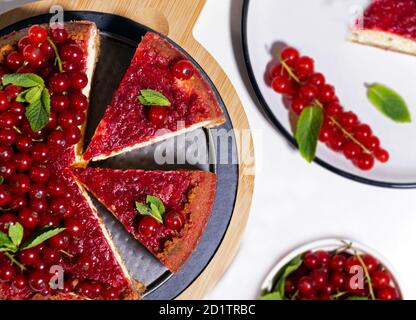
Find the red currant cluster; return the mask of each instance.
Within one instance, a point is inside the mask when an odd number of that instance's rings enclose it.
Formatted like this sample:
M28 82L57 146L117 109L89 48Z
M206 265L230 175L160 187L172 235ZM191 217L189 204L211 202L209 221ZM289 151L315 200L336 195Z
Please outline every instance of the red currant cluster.
M373 133L371 128L366 124L360 123L357 115L352 112L346 112L341 105L339 99L336 95L335 88L326 82L325 76L321 73L315 72L314 61L311 57L301 56L297 50L291 47L284 48L280 55L280 63L272 69L270 73L272 87L277 93L282 94L290 98L291 109L295 114L300 115L304 108L311 106L321 106L324 112L324 122L321 129L320 136L320 141L327 144L329 148L336 152L341 152L360 169L365 171L370 170L375 166L375 159L385 164L389 159L389 153L385 150L381 148L380 141Z
M18 222L24 227L24 242L39 230L46 227L54 228L65 227L65 231L34 248L19 252L13 257L0 253L0 281L10 283L15 290L31 290L46 296L52 293L49 283L50 276L49 271L50 266L65 263L69 260L78 259L87 267L92 265L92 258L80 256L77 248L77 238L83 231L83 225L76 217L75 210L70 201L72 195L66 188L64 183L56 176L51 164L56 153L61 153L81 140L80 126L85 123L85 115L88 105L88 99L81 91L88 85L88 78L84 71L85 67L83 49L70 39L66 30L62 28L53 29L48 31L44 28L36 25L29 28L28 35L19 40L16 51L9 52L4 63L0 65L0 80L5 74L16 73L36 73L44 79L51 94L51 111L48 125L39 132L33 132L29 123L25 116L25 105L16 101L17 96L23 89L13 85L6 86L0 92L0 175L2 179L0 186L0 231L7 233L10 226ZM118 290L111 288L103 289L100 284L92 283L88 284L82 283L75 287L76 281L72 279L66 282L64 292L77 290L82 293L91 292L91 297L103 296L111 298L118 294ZM58 58L60 63L55 63Z
M393 284L390 273L373 257L369 255L355 255L345 252L337 252L318 251L314 252L308 252L303 255L303 262L300 268L293 273L286 281L285 286L285 295L288 299L299 300L347 300L352 297L359 297L371 299L386 300L395 300L399 299L399 295ZM364 286L360 288L359 281L357 281L357 270L364 270L366 271L361 273L365 279L361 279Z

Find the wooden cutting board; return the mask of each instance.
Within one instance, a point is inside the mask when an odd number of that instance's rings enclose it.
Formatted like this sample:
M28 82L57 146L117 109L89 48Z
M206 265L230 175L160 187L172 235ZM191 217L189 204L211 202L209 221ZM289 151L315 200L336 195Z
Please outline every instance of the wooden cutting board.
M222 276L235 256L247 223L251 204L254 185L254 150L249 126L247 118L238 96L227 76L215 60L194 38L192 32L195 24L207 0L75 0L67 1L43 0L28 4L4 14L0 16L0 29L23 19L49 12L51 6L58 4L67 10L86 10L110 13L120 15L129 18L156 30L172 39L182 47L199 63L209 76L219 91L230 115L233 125L236 130L239 153L239 163L240 175L236 202L232 220L222 244L209 265L196 281L184 292L180 295L179 299L202 299L214 286Z

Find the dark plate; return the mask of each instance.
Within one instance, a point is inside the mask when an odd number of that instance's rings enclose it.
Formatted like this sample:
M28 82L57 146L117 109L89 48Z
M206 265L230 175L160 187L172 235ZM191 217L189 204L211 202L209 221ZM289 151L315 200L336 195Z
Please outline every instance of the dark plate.
M219 151L219 144L213 137L210 130L201 129L196 132L206 141L207 150L212 150L210 164L192 165L186 163L179 165L161 166L156 163L153 156L154 152L158 145L153 146L122 155L93 165L101 167L159 170L181 169L202 170L216 172L218 179L217 194L211 218L203 236L197 248L179 273L173 275L162 265L155 258L124 230L120 223L104 208L94 199L95 204L112 236L114 241L124 260L130 273L137 279L144 283L148 289L145 295L145 299L172 299L176 297L191 285L196 278L200 275L212 259L223 240L232 216L238 184L238 164L220 164L217 155ZM64 20L90 20L96 23L101 32L101 55L97 68L91 96L90 112L85 140L87 145L105 111L107 105L111 100L112 96L129 64L131 59L140 40L148 31L154 31L145 26L123 17L105 13L76 11L66 11ZM51 16L46 14L19 22L0 31L0 35L5 35L33 24L48 23ZM199 69L209 82L215 93L226 116L227 121L222 128L228 131L233 129L226 109L218 92L208 77L198 64L179 46L168 39L171 43L197 65ZM235 139L229 140L229 159L237 159L235 153ZM187 146L178 148L185 152ZM176 138L174 143L179 143L180 138Z
M273 124L281 133L293 146L297 147L296 141L291 131L287 129L283 123L282 119L278 117L274 107L268 103L259 84L253 68L253 61L250 55L248 34L249 16L250 5L254 3L258 5L257 1L244 0L243 8L242 27L242 38L245 63L251 83L258 99L263 109L267 116ZM411 181L411 179L401 178L397 178L397 182L382 175L375 177L360 175L350 171L351 169L330 162L316 156L315 162L330 171L334 173L357 182L379 187L402 189L410 189L416 187L416 182ZM262 5L267 5L267 3L262 3ZM405 178L406 174L402 174ZM260 21L265 21L265 19Z

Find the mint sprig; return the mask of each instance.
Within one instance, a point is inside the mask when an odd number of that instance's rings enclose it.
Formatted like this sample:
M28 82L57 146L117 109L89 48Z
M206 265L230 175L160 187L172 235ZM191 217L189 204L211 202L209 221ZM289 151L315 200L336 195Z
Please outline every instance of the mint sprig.
M52 229L50 228L41 230L34 236L22 245L22 242L24 234L24 230L23 226L19 223L14 223L9 226L8 233L0 232L0 252L3 252L9 259L12 264L16 264L22 271L25 270L25 266L17 261L14 257L18 252L33 248L39 245L62 232L66 229L64 228L56 228Z
M10 74L3 76L2 83L5 85L11 84L22 87L26 89L17 96L16 101L27 104L28 106L25 114L30 124L32 130L36 132L44 128L48 124L50 113L50 95L48 90L45 86L44 80L35 74L28 73L30 74Z
M142 105L147 106L152 106L167 107L171 106L171 103L167 97L166 97L161 93L155 90L147 89L142 89L144 90L140 90L140 95L138 96L138 100Z
M165 207L161 199L155 196L148 195L146 198L146 202L145 204L138 202L136 202L136 208L139 213L140 214L144 216L149 216L153 218L160 223L163 224L163 217L166 211Z

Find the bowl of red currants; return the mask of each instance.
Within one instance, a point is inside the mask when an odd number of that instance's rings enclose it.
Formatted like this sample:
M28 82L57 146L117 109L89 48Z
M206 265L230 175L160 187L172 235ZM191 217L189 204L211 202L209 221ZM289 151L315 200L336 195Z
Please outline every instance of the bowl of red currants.
M262 286L261 300L403 300L403 296L397 279L394 275L393 269L385 259L373 250L355 242L335 239L327 239L308 244L295 250L282 259L269 274Z

